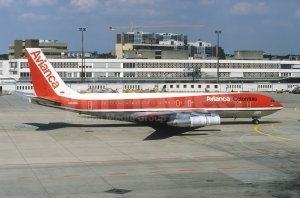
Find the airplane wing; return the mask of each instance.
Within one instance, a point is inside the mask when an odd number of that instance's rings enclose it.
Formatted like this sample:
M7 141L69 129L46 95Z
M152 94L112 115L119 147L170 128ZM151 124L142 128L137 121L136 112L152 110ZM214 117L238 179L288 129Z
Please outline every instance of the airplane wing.
M176 113L181 113L193 115L205 114L209 112L205 109L198 109L196 110L189 110L171 111L162 111L154 112L156 111L144 112L137 112L133 114L133 117L137 119L143 117L158 117L164 117L162 116L168 117L174 115L178 114Z
M185 110L175 111L170 111L148 112L137 112L132 114L132 116L135 120L140 121L154 121L162 123L166 123L171 126L182 127L202 127L208 125L215 125L220 124L220 116L216 114L212 113L208 113L207 110L203 109L198 109L200 110L189 110L183 111Z

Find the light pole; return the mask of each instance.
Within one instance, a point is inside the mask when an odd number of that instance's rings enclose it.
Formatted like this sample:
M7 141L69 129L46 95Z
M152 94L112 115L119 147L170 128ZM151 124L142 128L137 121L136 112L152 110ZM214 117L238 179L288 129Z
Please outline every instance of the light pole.
M219 45L219 34L221 34L221 31L220 30L216 30L215 32L217 35L217 47L216 51L217 61L217 82L219 85L219 55L218 51Z
M80 30L82 33L82 56L81 54L82 58L82 84L84 81L85 73L85 69L83 69L84 67L83 60L84 56L83 47L83 32L87 30L86 29L85 27L81 27L83 28L79 28L79 32Z

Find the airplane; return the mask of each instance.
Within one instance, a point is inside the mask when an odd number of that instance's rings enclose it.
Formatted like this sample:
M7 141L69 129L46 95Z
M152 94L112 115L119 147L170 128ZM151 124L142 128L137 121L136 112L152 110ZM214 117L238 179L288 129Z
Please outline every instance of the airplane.
M28 61L35 96L28 98L31 103L70 111L111 120L120 120L138 122L155 122L169 126L191 128L197 128L209 125L219 125L221 122L221 118L252 118L252 124L259 124L259 118L272 114L282 109L283 105L269 96L261 94L248 92L240 93L231 92L229 93L86 93L82 94L75 91L68 87L39 48L26 48L26 54Z

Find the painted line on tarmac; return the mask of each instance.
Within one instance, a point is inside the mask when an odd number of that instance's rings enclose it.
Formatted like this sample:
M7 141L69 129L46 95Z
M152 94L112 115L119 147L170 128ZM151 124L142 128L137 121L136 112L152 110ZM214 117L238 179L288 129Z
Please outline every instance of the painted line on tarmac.
M226 155L222 155L218 156L196 156L193 158L223 158L228 156Z
M83 163L111 163L126 162L130 162L137 161L135 159L131 159L129 160L95 160L83 161Z
M272 123L271 127L273 130L278 131L274 123L273 125Z
M63 176L66 178L77 177L81 176L78 174L69 174L71 175L67 175Z
M260 131L259 128L261 125L260 123L259 125L258 125L254 127L254 131L262 135L267 136L274 138L283 140L287 141L300 142L300 140L293 139L291 138L287 138L279 136L274 135L264 132Z
M272 167L282 167L284 165L280 164L271 164L267 166L271 168Z
M157 161L171 161L180 159L178 158L154 158L156 159L152 159L150 160Z
M24 176L22 177L18 177L18 180L31 179L35 178L33 177L35 176Z
M24 128L3 128L2 130L10 131L14 130L15 131L19 131L23 129L27 130Z
M296 107L293 109L298 112L300 112L300 106Z
M125 172L118 172L109 174L111 176L125 175L128 173Z
M238 155L241 157L254 157L265 156L268 154L262 153L256 153L252 154L244 154Z
M235 167L223 167L219 168L216 169L220 170L232 170L237 168Z
M288 134L292 134L289 132L283 132L281 133Z
M279 132L285 134L292 134L289 132L279 131L275 125L276 124L272 124L271 127L271 128L277 132Z
M99 161L93 160L95 161L87 161L69 162L41 162L31 163L9 164L1 164L0 162L0 167L14 167L27 166L31 166L48 165L71 165L93 163L121 163L135 161L137 160L97 160Z
M300 153L300 152L285 152L289 155L299 155Z
M193 169L192 169L190 170L180 170L181 173L189 173L197 171Z
M154 171L148 173L150 174L159 174L163 172L164 171L159 170L158 171Z

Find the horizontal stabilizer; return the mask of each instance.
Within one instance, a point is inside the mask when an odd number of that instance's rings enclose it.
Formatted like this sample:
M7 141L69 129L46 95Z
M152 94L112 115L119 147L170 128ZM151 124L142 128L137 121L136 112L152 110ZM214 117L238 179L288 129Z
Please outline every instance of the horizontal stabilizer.
M57 106L57 107L61 106L61 103L56 101L50 100L45 99L37 97L30 97L29 100L30 103L35 104L46 106Z

